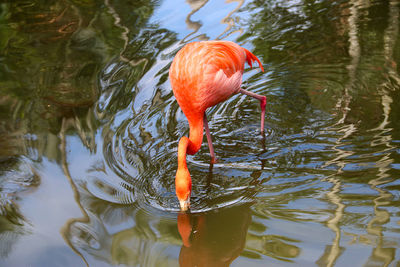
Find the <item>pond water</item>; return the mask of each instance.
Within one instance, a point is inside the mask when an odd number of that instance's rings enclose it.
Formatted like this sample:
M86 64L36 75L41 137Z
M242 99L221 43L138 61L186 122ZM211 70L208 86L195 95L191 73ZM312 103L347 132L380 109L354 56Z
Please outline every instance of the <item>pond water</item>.
M400 104L400 68L399 1L350 0L346 1L252 1L162 0L134 1L94 0L78 1L10 0L0 3L0 265L5 266L347 266L400 266ZM266 71L245 68L243 88L267 96L266 134L262 137L259 131L260 104L248 97L239 94L206 111L218 160L212 167L206 141L196 155L187 157L193 181L192 209L190 213L180 213L174 190L174 179L177 166L177 146L180 137L188 134L188 123L173 96L167 71L176 52L187 42L214 39L235 41L259 57Z

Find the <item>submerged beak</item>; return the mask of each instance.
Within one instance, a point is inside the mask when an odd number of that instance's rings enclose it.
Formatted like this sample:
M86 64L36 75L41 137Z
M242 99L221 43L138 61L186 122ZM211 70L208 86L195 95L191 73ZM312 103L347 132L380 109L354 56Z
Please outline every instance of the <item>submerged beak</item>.
M188 199L186 200L179 200L181 211L187 211L190 207L190 200Z

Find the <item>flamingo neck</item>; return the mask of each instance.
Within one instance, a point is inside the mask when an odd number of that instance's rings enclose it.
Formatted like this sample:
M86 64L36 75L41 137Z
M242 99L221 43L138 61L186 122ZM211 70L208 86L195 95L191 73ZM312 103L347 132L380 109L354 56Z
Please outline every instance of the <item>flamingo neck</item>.
M189 138L185 136L180 139L178 147L178 168L175 181L176 185L176 191L177 195L180 200L186 200L188 193L190 197L191 185L191 179L189 171L187 165L186 158L187 154L193 155L200 149L202 141L203 135L203 116L199 119L195 120L189 120L190 129L190 133Z
M187 170L187 166L186 159L187 149L189 145L190 139L185 136L184 136L180 139L178 147L178 169L182 168L186 168Z
M190 129L190 131L189 138L185 136L181 138L178 147L178 168L182 167L187 168L186 159L186 154L193 155L198 152L201 146L203 137L203 119L200 120L193 121L189 121Z
M189 143L187 147L187 152L189 155L193 155L198 152L201 146L203 138L203 134L204 114L201 114L203 115L197 117L194 119L189 119L190 134L189 135Z

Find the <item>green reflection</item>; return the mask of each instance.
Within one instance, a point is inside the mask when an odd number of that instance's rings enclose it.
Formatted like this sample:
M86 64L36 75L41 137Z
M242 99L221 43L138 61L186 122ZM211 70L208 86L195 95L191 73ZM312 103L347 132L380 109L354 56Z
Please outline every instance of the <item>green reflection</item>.
M41 266L64 259L72 259L71 264L146 266L189 266L203 261L205 265L261 265L340 266L344 264L390 266L399 263L399 211L400 140L399 77L399 1L238 1L226 3L211 1L186 1L179 4L173 1L2 1L0 8L0 266ZM260 140L256 134L259 116L257 103L238 96L208 111L211 131L216 135L215 149L220 160L210 172L206 145L196 156L189 159L195 182L194 210L202 212L177 216L173 182L177 142L188 131L186 122L173 97L167 80L169 64L182 43L205 39L225 39L237 41L262 59L267 73L244 72L244 88L268 96L266 139ZM59 201L67 194L67 201ZM50 208L43 213L42 206Z

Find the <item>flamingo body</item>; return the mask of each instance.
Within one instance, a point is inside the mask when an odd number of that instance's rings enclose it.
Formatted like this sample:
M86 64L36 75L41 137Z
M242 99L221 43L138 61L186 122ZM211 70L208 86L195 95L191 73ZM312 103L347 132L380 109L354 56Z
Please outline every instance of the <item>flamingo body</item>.
M205 113L206 109L228 99L231 96L239 92L242 81L242 77L245 61L251 66L253 61L257 61L262 70L261 62L249 51L232 42L226 41L204 41L190 43L186 45L178 52L173 61L169 72L169 76L173 91L178 103L188 120L190 128L190 133L189 138L183 136L179 142L178 151L178 168L175 183L177 196L181 204L181 209L185 209L184 205L188 206L191 189L191 181L190 174L186 165L186 154L193 155L200 149L203 137L203 130L205 119ZM210 152L214 150L210 146ZM209 139L209 146L212 145Z
M230 42L212 41L210 42L200 42L190 43L178 52L172 64L170 71L170 78L174 94L180 106L189 119L193 113L203 113L207 108L215 105L225 100L240 89L245 59L245 54L242 48L236 44Z

